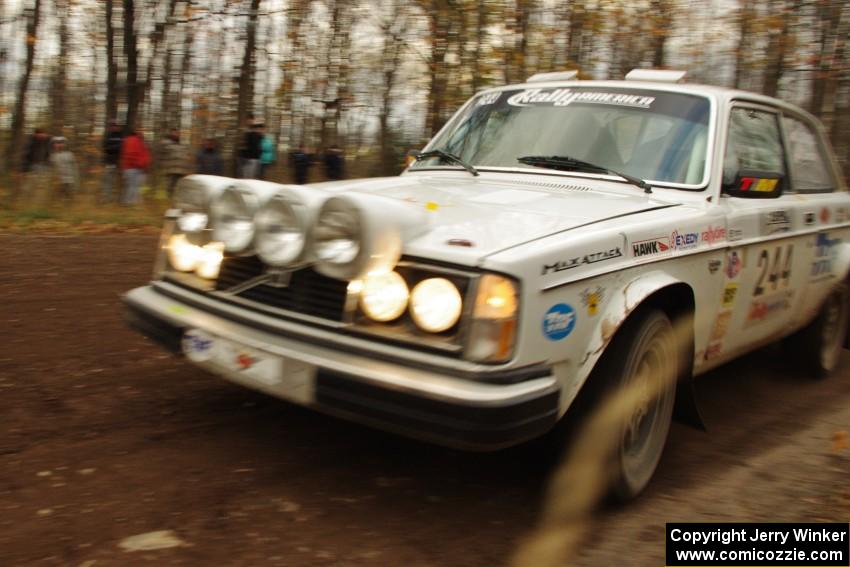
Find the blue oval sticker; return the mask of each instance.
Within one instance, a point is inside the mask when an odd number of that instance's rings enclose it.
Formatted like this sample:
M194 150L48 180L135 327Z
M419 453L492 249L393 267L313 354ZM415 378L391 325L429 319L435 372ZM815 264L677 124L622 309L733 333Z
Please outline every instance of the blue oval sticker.
M576 321L576 316L575 311L570 305L561 303L552 306L546 313L543 318L542 327L544 335L550 340L556 341L564 339L573 331Z

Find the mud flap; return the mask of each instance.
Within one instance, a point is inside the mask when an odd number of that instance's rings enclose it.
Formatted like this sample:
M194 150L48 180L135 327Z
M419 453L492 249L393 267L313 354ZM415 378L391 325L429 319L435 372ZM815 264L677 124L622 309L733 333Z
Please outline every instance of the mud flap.
M707 428L699 410L696 397L695 380L692 374L678 381L676 392L676 398L673 416L674 420L693 427L702 431L707 431Z

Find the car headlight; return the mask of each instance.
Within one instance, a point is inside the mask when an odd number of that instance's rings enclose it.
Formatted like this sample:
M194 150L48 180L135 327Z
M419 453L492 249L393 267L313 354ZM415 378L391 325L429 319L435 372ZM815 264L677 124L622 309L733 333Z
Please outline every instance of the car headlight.
M255 217L256 234L255 247L261 259L267 264L274 266L285 266L296 262L302 255L305 250L308 233L309 215L305 204L294 196L281 194L274 197L259 210Z
M456 286L446 278L429 278L418 283L411 292L410 301L410 313L415 323L423 330L434 333L446 331L455 325L461 316L462 308L462 298Z
M190 272L194 270L197 265L200 247L189 242L185 234L174 234L169 240L167 244L167 249L169 262L176 270L184 272Z
M504 362L510 359L513 352L518 326L518 285L514 280L496 274L486 274L480 278L471 321L467 346L467 358L484 362Z
M360 304L363 311L369 318L379 322L387 322L395 320L403 314L407 308L409 294L408 287L403 277L398 272L393 271L370 275L364 279L360 293Z
M195 271L200 277L208 279L217 279L223 258L224 246L221 242L211 242L201 246L191 243L184 234L175 234L170 237L166 247L169 261L176 270L183 272L190 272Z
M249 247L254 237L254 215L258 207L258 199L252 192L232 186L227 188L212 200L210 208L210 221L213 231L212 237L216 241L223 242L225 251L233 253L241 252Z

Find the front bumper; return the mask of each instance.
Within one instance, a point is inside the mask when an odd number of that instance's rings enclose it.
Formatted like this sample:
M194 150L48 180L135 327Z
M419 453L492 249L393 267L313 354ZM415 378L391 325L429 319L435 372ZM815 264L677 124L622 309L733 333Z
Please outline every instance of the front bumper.
M280 380L260 380L250 374L215 361L195 361L198 365L227 379L272 395L364 424L453 447L475 450L491 450L514 445L545 433L558 420L560 388L549 369L542 365L499 372L484 366L471 369L442 369L412 361L406 365L394 357L345 348L345 341L332 341L307 325L282 320L222 304L201 295L166 283L133 289L124 297L128 325L174 353L182 353L182 338L188 330L198 331L282 361L285 376Z

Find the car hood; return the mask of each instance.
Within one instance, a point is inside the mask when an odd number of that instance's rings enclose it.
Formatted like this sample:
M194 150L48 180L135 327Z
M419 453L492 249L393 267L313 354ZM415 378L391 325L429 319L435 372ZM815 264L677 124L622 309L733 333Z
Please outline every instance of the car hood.
M622 183L589 179L563 181L546 176L485 174L478 177L437 174L416 173L395 177L324 183L313 185L331 193L353 192L378 195L401 201L427 212L427 226L422 233L405 243L405 254L409 255L470 264L497 252L553 234L588 225L608 219L671 206L677 204L644 193L639 189Z

